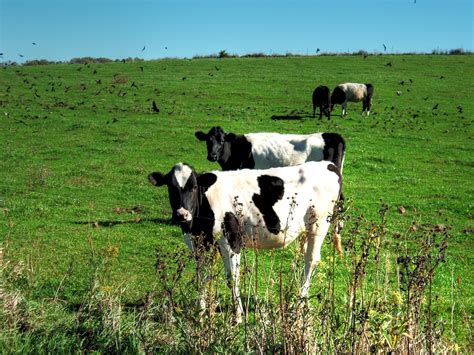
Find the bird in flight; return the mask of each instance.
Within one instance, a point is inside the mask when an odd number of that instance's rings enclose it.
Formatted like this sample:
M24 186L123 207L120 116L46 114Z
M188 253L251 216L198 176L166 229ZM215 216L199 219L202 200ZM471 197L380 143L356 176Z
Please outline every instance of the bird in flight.
M386 51L386 45L384 44L383 43L384 51Z
M146 46L145 45L142 49L142 53L146 48Z

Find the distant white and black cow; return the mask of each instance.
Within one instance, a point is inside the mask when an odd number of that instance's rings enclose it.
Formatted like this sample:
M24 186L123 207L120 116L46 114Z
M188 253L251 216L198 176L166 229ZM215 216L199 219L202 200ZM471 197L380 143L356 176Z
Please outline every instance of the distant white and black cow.
M318 106L320 111L319 119L323 119L322 118L323 113L330 121L331 102L331 98L330 89L326 86L318 86L313 92L312 98L313 108L313 117L315 117L315 111Z
M374 91L374 86L371 84L345 83L337 86L333 91L331 95L331 110L333 109L335 104L342 104L342 116L347 115L347 102L358 102L362 101L363 105L362 115L365 111L369 116L372 103L372 98Z
M302 277L301 295L305 297L308 293L312 271L320 260L321 247L330 225L330 220L341 190L341 176L338 168L332 162L308 162L303 165L263 170L216 171L199 174L188 164L178 163L166 174L156 172L149 174L149 181L156 186L167 185L174 218L179 219L186 244L195 251L197 241L216 242L219 248L232 292L235 308L237 322L241 322L242 308L239 289L240 250L243 246L260 249L283 248L305 232L305 249L304 253L305 265Z
M218 162L223 171L242 169L263 169L296 165L309 161L318 161L325 160L333 162L342 172L345 152L345 141L338 133L317 133L304 135L271 133L250 133L242 135L237 135L233 133L226 133L220 126L211 128L207 134L201 131L195 132L196 138L201 141L205 141L207 145L207 160Z

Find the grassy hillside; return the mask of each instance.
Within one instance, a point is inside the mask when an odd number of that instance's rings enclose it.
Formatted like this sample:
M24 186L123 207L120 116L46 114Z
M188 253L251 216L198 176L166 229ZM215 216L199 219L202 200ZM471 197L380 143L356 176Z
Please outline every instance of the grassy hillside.
M59 299L73 309L81 303L97 273L97 259L108 260L101 270L101 284L112 289L123 289L122 301L132 306L160 284L155 274L156 250L167 252L185 249L179 228L170 224L170 210L166 189L155 189L146 179L150 171L167 172L178 161L189 162L199 171L217 169L218 165L206 161L206 146L194 138L194 132L219 124L227 131L239 133L266 131L286 133L337 132L346 138L347 152L344 168L345 195L352 200L349 216L354 219L360 215L376 220L381 201L390 205L387 218L387 240L391 242L393 233L409 235L411 226L436 225L451 232L446 260L437 270L434 293L441 299L439 311L449 323L452 314L458 320L453 335L457 342L467 344L470 334L470 316L473 312L472 241L473 168L474 56L416 55L397 56L248 58L176 60L170 59L146 62L5 67L0 70L0 211L4 274L9 286L21 291L27 300L38 302L48 299ZM375 91L372 113L369 117L360 115L362 104L348 104L348 117L339 118L341 108L337 106L330 121L312 119L311 95L314 88L322 83L330 88L347 81L373 83ZM160 109L159 114L150 110L154 99ZM398 206L404 206L406 213L397 213ZM341 274L345 262L337 261ZM405 241L409 251L412 242Z

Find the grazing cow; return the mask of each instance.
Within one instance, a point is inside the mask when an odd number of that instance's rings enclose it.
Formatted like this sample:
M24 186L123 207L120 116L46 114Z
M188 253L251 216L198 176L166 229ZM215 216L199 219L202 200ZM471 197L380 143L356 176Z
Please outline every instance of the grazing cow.
M149 174L149 181L156 186L167 185L174 216L179 219L186 244L192 250L197 249L200 239L211 244L215 238L222 258L234 301L236 322L240 322L243 308L240 297L239 284L240 251L243 246L260 249L283 248L297 238L302 232L306 232L304 253L305 265L302 277L301 295L306 298L310 285L311 272L320 260L320 252L323 241L330 225L330 220L341 190L342 179L339 170L332 162L308 162L302 165L261 170L217 171L199 174L188 164L178 163L166 174L156 172Z
M369 116L372 103L372 98L374 90L374 86L371 84L345 83L337 86L333 91L331 97L331 112L335 104L342 104L342 116L347 115L347 102L358 102L363 101L363 106L362 115L365 111Z
M333 162L342 172L345 152L345 141L338 133L318 133L305 135L270 133L252 133L241 135L237 135L233 133L226 133L220 126L211 128L207 135L201 131L195 132L196 139L207 142L207 160L218 162L223 171L242 169L263 169L296 165L309 161L316 161L327 160Z
M331 102L330 91L327 86L318 86L314 91L312 96L313 110L313 119L315 116L316 107L319 107L320 112L319 119L323 119L322 118L323 113L330 121Z

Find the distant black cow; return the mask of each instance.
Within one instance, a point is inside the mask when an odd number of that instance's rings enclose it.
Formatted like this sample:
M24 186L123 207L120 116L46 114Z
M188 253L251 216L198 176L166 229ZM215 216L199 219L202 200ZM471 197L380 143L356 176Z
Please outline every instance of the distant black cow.
M366 112L369 116L372 103L372 98L374 91L374 86L371 84L345 83L337 86L333 91L331 97L331 111L335 104L342 104L342 116L347 115L347 102L363 102L363 109L362 113Z
M315 115L316 107L319 107L320 112L319 119L322 119L323 114L330 120L331 101L330 90L327 86L318 86L314 91L312 96L313 110L313 118Z

